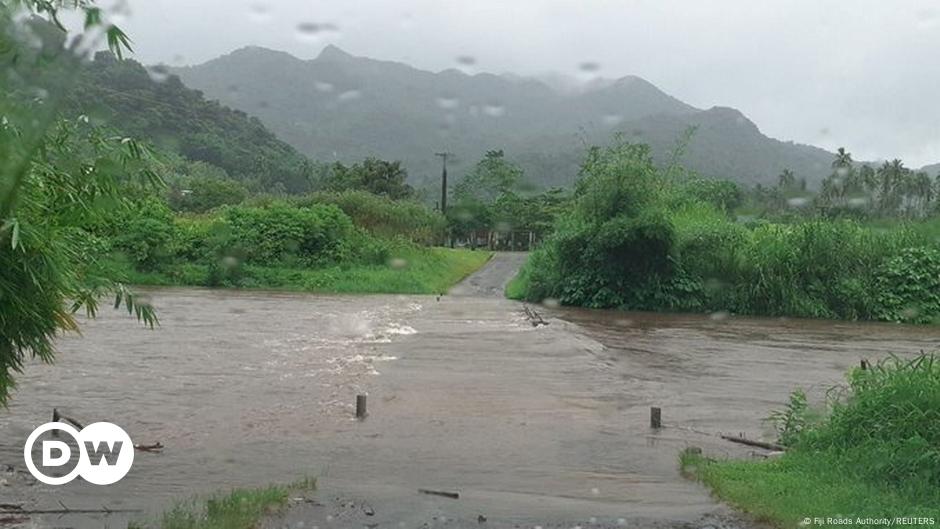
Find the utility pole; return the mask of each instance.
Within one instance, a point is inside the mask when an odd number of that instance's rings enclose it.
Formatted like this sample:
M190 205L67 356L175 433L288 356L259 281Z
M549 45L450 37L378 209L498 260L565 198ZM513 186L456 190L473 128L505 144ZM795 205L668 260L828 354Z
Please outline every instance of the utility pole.
M434 155L442 158L442 182L440 208L442 214L446 214L447 200L447 160L448 156L452 156L452 153L444 152L438 152Z

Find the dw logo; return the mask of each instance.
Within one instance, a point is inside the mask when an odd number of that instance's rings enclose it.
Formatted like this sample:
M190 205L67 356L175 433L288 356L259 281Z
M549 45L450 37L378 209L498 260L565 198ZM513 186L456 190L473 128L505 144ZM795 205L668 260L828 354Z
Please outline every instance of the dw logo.
M134 455L134 447L131 439L123 429L113 423L101 422L88 425L79 431L68 424L57 422L49 422L35 429L27 439L24 449L24 457L27 468L36 479L48 485L64 485L79 476L90 483L98 485L107 485L115 483L124 477L129 471L133 463ZM34 446L43 434L53 431L64 432L73 439L71 443L65 440L43 438L40 443L40 461L38 467L34 459ZM78 454L77 463L73 461L73 447ZM75 467L67 470L70 464Z

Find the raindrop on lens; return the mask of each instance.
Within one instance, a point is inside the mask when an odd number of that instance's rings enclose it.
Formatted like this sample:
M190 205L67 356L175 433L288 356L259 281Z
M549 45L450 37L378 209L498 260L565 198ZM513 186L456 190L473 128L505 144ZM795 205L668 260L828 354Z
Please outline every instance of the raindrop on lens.
M791 207L801 208L806 206L809 204L809 200L804 197L796 197L787 200L787 204Z
M603 121L605 125L611 126L615 126L619 124L624 120L623 116L616 114L608 114L603 117Z
M447 97L437 97L436 102L437 106L442 109L453 109L459 107L459 99L455 98Z
M407 260L400 258L393 258L389 260L389 266L394 269L402 269L408 266Z
M158 65L147 68L147 73L151 80L158 83L163 83L169 78L169 74L164 66Z
M338 99L341 101L348 101L357 99L361 97L361 92L358 90L348 90L339 94Z
M549 308L556 308L560 306L560 301L555 298L545 298L542 302L543 305ZM592 489L592 493L597 490L598 489Z
M249 6L249 14L251 19L257 22L265 22L270 20L271 16L270 7L262 3L254 3Z
M484 112L487 116L494 117L502 117L505 113L505 107L497 104L488 104L483 107Z
M579 70L586 73L597 73L600 69L600 65L595 62L586 61L588 62L583 62L579 64Z
M333 84L325 82L314 82L314 86L316 90L323 93L327 93L332 92L334 88Z
M723 321L728 319L729 313L725 311L718 311L711 313L709 317L713 321Z

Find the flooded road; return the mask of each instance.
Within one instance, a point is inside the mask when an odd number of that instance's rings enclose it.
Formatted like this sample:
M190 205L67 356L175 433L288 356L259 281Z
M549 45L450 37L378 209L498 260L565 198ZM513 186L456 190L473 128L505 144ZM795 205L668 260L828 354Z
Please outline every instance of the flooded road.
M8 409L0 412L0 503L26 503L28 507L137 508L156 513L177 499L227 488L318 477L323 496L367 498L384 520L417 527L434 515L476 520L478 515L509 524L646 526L689 522L722 510L698 484L682 479L676 469L679 450L693 444L713 454L744 455L750 450L717 439L717 432L762 436L762 421L798 385L818 396L861 359L933 349L940 343L940 329L896 325L556 309L542 311L551 325L535 328L524 318L521 304L493 296L322 296L280 293L168 289L151 292L163 324L154 332L139 327L120 313L107 311L83 326L84 335L63 338L57 365L29 365ZM23 441L32 429L49 420L53 406L86 423L105 419L123 427L137 443L162 442L167 448L160 454L138 453L131 473L115 486L99 487L78 481L65 486L27 485L22 458ZM35 518L42 526L124 527L125 517L70 516ZM364 422L353 419L356 393L369 393L369 416ZM418 495L417 488L460 491L460 500ZM648 409L660 405L666 429L650 431Z

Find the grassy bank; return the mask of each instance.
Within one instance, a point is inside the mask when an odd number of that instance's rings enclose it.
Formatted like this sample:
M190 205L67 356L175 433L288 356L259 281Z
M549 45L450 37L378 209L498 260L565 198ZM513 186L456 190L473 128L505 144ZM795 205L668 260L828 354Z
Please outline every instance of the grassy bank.
M159 520L152 522L141 522L129 524L128 529L251 529L256 528L263 517L286 505L291 494L314 489L317 481L311 479L307 479L285 486L272 486L256 489L235 489L229 493L204 499L196 499L179 504L165 513Z
M856 370L850 375L849 384L822 414L814 414L797 394L787 411L778 415L781 438L791 447L784 455L768 461L733 461L708 459L696 454L684 453L681 467L711 488L718 497L734 506L781 527L849 525L837 519L852 518L852 525L876 525L866 522L868 518L893 520L892 525L932 525L940 521L940 357L923 355L910 361L892 359L866 370ZM926 523L903 523L897 518L927 518Z
M175 263L162 266L157 271L138 271L127 259L113 257L105 264L110 270L109 275L117 280L132 284L147 286L214 286L244 288L256 288L327 293L367 293L434 294L445 292L452 286L485 264L492 255L490 252L434 248L421 248L413 247L396 254L385 264L366 264L334 265L316 268L273 266L243 265L228 273L226 278L219 280L215 277L217 270L209 264L191 263Z

